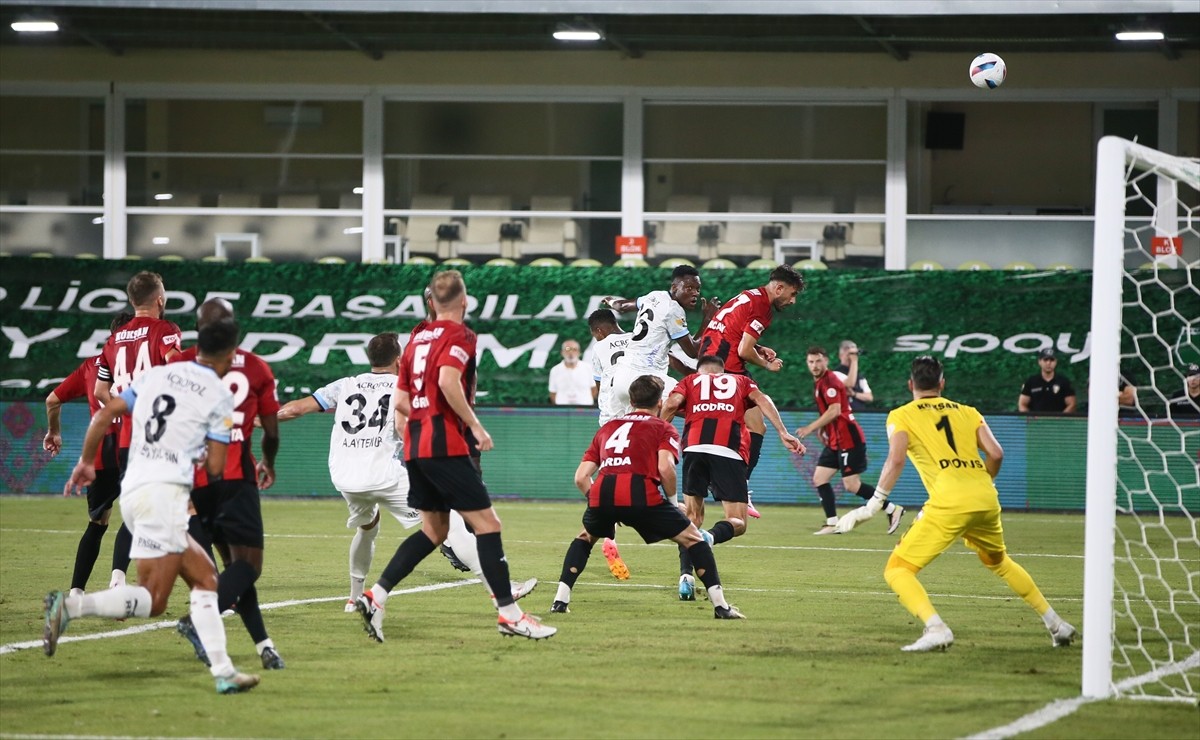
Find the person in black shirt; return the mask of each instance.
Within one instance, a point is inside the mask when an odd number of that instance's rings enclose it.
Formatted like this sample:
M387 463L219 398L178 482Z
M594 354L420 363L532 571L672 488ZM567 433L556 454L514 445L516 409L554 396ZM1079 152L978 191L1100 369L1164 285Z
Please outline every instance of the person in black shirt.
M1018 402L1018 410L1023 413L1035 412L1040 413L1073 413L1076 409L1076 393L1069 379L1056 373L1057 358L1052 348L1044 348L1037 353L1040 372L1026 379L1021 389Z
M1171 400L1168 405L1168 410L1171 417L1200 417L1200 364L1192 363L1187 366L1185 378L1185 390L1182 395Z
M834 370L843 381L848 393L851 411L857 413L867 410L867 405L874 400L873 393L866 378L858 370L858 359L861 354L855 342L847 339L842 341L839 347L839 364Z

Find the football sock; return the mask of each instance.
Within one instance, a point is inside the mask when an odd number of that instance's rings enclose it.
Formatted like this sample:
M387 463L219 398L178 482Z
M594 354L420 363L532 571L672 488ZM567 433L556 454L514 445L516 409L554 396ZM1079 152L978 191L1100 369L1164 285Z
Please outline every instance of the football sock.
M86 585L99 554L102 540L108 528L108 525L89 521L87 526L78 544L71 584L72 588L86 589Z
M364 593L365 578L351 577L351 586L350 599L355 600Z
M884 512L889 515L895 511L896 505L895 503L888 501L884 508Z
M1061 621L1061 617L1059 617L1053 608L1048 608L1046 612L1041 615L1044 623L1048 629L1052 629Z
M113 588L126 585L126 572L121 570L116 570L114 569L111 574L109 588Z
M234 607L242 596L257 580L258 574L249 562L241 560L235 560L219 575L217 592L219 596L217 604L221 613Z
M400 545L379 578L377 583L384 590L389 592L414 569L416 565L435 550L436 546L422 530L406 538ZM506 574L504 583L508 583Z
M925 589L916 577L916 573L901 560L893 556L889 560L885 569L884 576L887 583L897 595L902 605L912 614L927 625L931 618L936 616L936 610L933 606Z
M270 648L274 649L275 646L272 640L268 638L266 638L254 644L256 651L260 656L265 649Z
M235 671L226 649L226 635L217 604L218 596L216 592L197 589L192 589L190 597L190 615L195 629L211 663L211 672L213 676L229 675Z
M714 605L723 607L727 606L723 597L723 593L715 559L711 546L706 542L702 541L689 547L688 551L691 561L695 567L696 575L702 582L708 591L709 599Z
M202 524L199 516L194 515L189 517L188 524L188 534L200 545L214 565L217 563L212 547L212 538Z
M372 564L375 551L375 543L380 527L377 525L369 529L358 528L352 540L349 551L349 572L352 584L352 598L361 595L362 584ZM354 592L356 578L358 582L358 592Z
M747 480L749 480L750 476L754 470L760 458L762 445L764 440L764 435L756 432L749 432L750 441L749 460L747 472Z
M728 520L721 520L712 526L709 531L713 538L713 544L717 544L728 541L735 537L735 531L733 526Z
M451 514L449 527L445 543L454 551L455 556L477 576L482 577L482 571L476 538L467 528L465 521L459 516Z
M567 590L568 598L559 600L569 601L569 593L586 566L595 543L577 537L570 544L564 559L560 579L560 592L564 584Z
M680 572L681 575L691 575L693 572L693 562L689 555L688 548L686 548L682 545L678 545L679 554Z
M500 531L476 536L478 555L484 579L495 598L498 607L503 611L503 607L513 605L514 601L512 596L510 576L508 564L505 558Z
M555 601L560 601L564 603L569 603L571 596L571 587L562 582L561 581L558 585L555 597Z
M128 572L131 559L130 556L130 551L132 544L132 534L126 525L122 524L118 531L115 539L112 563L112 570L119 571L123 574Z
M251 584L239 598L237 604L237 611L249 635L257 644L268 640L268 635L266 630L259 603L256 588Z
M1023 567L1010 558L1006 554L1001 562L994 566L987 566L990 570L1005 581L1007 585L1040 615L1045 614L1050 608L1049 604L1031 577Z
M869 500L874 494L876 489L873 485L866 483L860 483L860 487L856 493L856 495L865 500Z
M147 618L151 615L152 597L149 591L141 586L122 586L76 597L68 597L65 601L68 616L72 618L92 616L120 619L131 617Z
M831 483L826 483L818 486L816 490L825 514L827 518L832 518L837 516L836 503L836 498Z

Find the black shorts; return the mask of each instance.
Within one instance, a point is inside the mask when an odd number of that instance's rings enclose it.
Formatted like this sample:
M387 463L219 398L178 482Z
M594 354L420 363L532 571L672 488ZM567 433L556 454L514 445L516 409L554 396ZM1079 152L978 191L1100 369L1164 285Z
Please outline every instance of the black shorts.
M594 538L614 538L616 524L621 523L635 530L647 544L674 538L688 528L692 523L671 501L654 506L634 507L614 506L588 507L583 514L582 521L585 530Z
M87 487L86 494L89 520L98 521L106 511L110 510L120 494L120 480L128 455L128 449L118 449L119 439L117 433L103 436L101 447L101 457L104 467L96 472L96 477L92 484Z
M817 467L833 468L839 470L843 477L863 473L867 468L868 462L865 444L844 450L835 450L829 447L825 447L818 458Z
M744 461L703 452L685 452L683 454L683 491L685 495L705 498L710 488L715 500L742 503L748 503L747 465Z
M414 459L406 462L410 485L408 500L410 506L421 511L473 511L487 509L492 505L486 488L474 463L468 455L451 457Z
M193 504L204 527L211 535L214 543L263 549L264 545L264 530L259 491L256 485L248 480L220 480L192 491Z

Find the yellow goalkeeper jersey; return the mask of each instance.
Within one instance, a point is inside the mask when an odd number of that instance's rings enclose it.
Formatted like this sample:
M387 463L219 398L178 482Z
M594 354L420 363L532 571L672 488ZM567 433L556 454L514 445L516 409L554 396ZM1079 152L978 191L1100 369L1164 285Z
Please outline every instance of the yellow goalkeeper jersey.
M981 511L999 508L998 493L983 461L977 441L977 429L986 422L975 408L941 397L917 399L890 412L887 419L888 438L900 430L908 434L907 456L913 462L929 495L928 506L951 512Z

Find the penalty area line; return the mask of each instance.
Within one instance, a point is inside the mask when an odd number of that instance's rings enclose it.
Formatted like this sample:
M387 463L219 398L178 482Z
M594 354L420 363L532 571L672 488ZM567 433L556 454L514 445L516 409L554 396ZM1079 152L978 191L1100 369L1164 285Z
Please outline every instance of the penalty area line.
M84 635L64 636L59 639L59 644L97 640L133 635L165 629L174 628L178 620L169 620L143 624L121 629ZM439 591L479 583L479 579L465 579L457 581L425 585L393 591L393 595ZM345 596L337 596L279 601L260 605L260 610L265 611L297 606L338 601L343 600ZM41 640L5 644L0 647L0 656L42 646Z

